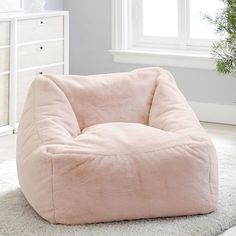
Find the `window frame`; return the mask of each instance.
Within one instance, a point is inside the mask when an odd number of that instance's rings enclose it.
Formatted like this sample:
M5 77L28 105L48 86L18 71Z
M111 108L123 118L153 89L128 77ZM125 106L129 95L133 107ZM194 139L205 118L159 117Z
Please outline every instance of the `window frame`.
M209 51L209 48L214 40L208 39L199 39L190 37L190 0L177 0L178 11L177 15L178 19L178 32L177 37L150 36L146 36L142 34L142 27L143 23L142 16L142 6L143 0L132 0L130 4L132 9L129 11L133 11L131 19L133 39L133 47L162 48L176 49L189 50L198 50Z
M147 36L143 35L142 31L143 25L142 4L143 0L132 0L132 10L130 11L134 11L132 15L131 21L132 29L131 27L133 37L133 41L132 44L134 48L140 48L144 47L149 48L183 48L184 44L184 38L180 36L182 31L181 21L183 20L180 13L181 12L180 8L179 3L182 0L177 0L178 2L178 7L177 11L178 11L177 15L178 19L178 30L177 37L154 36Z
M112 48L110 51L112 54L115 62L129 63L164 66L170 66L174 64L178 67L200 68L209 69L215 69L215 63L210 53L210 46L213 40L197 39L190 39L190 24L185 24L182 28L185 17L190 18L189 14L182 14L183 11L190 8L189 4L185 4L190 0L178 0L178 2L185 3L183 8L179 7L178 10L180 14L178 14L179 20L179 33L182 37L177 44L165 37L156 41L152 39L149 41L144 41L137 36L137 32L132 32L135 28L133 24L135 17L139 19L136 23L140 24L140 18L138 15L138 10L137 5L142 0L112 0Z

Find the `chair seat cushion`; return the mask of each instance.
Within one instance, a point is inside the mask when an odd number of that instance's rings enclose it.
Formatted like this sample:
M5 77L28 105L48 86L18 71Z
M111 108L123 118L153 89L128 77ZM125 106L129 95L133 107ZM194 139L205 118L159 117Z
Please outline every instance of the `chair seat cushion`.
M18 130L17 149L17 166L20 185L25 196L30 204L40 216L53 223L70 224L79 224L147 218L201 214L205 214L213 211L217 208L218 191L217 160L214 146L203 129L184 97L178 89L174 80L169 73L159 68L147 68L128 73L112 75L73 78L53 75L44 76L35 80L30 89ZM91 99L87 106L77 106L78 102L83 104L81 90L88 96L87 90L92 85L91 97L95 88L96 99ZM114 91L115 99L111 99L111 105L104 94L107 90ZM145 78L151 78L146 85L144 101L140 103L142 99L142 86L145 82ZM126 80L128 81L125 96L120 91ZM84 121L80 122L81 114L87 109L86 113L89 117L89 121L83 116ZM133 90L127 87L135 85ZM139 94L139 100L133 100ZM105 100L107 106L101 106ZM133 102L127 105L129 101Z
M173 133L154 128L146 125L135 123L131 123L113 122L111 123L107 123L94 125L90 127L84 129L80 135L75 139L76 143L76 149L80 150L81 153L88 154L114 155L127 154L134 153L147 152L154 150L159 149L166 145L171 145L170 142L177 142L179 137L181 137L181 135L177 135ZM189 138L182 135L182 137L185 141Z
M82 134L77 137L73 146L53 146L47 149L55 156L54 165L54 201L57 221L69 224L119 220L141 218L146 218L195 214L202 214L213 210L215 206L214 201L210 204L213 198L212 186L209 182L209 172L212 167L208 156L211 149L212 144L206 139L192 135L175 134L139 124L125 123L107 123L92 126L83 130ZM199 186L203 189L206 191L199 191Z

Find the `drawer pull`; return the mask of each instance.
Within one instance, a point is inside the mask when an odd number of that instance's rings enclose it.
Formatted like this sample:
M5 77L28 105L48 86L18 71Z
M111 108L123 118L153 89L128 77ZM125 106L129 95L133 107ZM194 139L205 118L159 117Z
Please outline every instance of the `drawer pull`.
M40 46L40 50L43 50L43 46Z
M42 20L40 20L40 25L43 25L44 23L44 21Z
M43 72L39 72L40 75L43 75Z

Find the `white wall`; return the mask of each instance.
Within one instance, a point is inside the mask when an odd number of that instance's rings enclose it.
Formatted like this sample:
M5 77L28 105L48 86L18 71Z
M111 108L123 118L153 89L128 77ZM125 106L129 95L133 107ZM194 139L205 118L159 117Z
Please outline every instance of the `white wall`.
M70 11L70 72L74 74L91 74L122 71L127 71L141 66L140 65L122 64L113 63L112 57L108 51L111 47L111 0L64 0L64 9ZM218 74L214 71L207 70L175 68L173 64L174 67L168 68L174 75L180 88L189 100L193 101L223 104L228 104L232 105L235 100L236 102L236 78L226 77Z

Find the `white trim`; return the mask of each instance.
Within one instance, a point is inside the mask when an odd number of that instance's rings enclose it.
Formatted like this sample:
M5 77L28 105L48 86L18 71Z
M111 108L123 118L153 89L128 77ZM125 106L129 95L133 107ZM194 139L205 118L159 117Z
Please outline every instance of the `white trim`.
M6 17L2 18L3 15L4 17L6 13L0 13L0 22L7 22L11 21L12 17Z
M20 69L17 70L17 72L22 72L34 70L46 68L51 67L59 66L64 65L64 62L59 62L61 63L55 63L51 64L43 65L32 67Z
M2 13L0 15L0 21L6 21L4 20L14 18L21 19L32 19L44 17L44 18L47 17L59 16L63 15L68 14L68 11L44 11L40 12L32 12L34 13L26 12Z
M9 104L9 125L14 128L15 128L16 112L16 108L17 84L16 78L17 76L17 49L18 51L17 44L17 19L15 18L14 17L11 21L10 32L11 30L11 40L10 45L11 43L10 54L10 80L9 99L10 103Z
M141 51L129 50L125 51L119 50L111 50L110 52L112 53L114 62L123 63L127 63L147 65L160 66L168 66L177 67L192 68L215 69L215 62L213 58L209 54L203 53L182 52L180 51L161 51L156 52L148 51Z
M1 47L0 45L0 49L5 49L10 47L10 45L2 45Z
M188 26L186 18L187 19L186 13L187 11L187 5L186 1L180 0L178 0L178 32L178 36L180 40L180 45L183 49L187 43L187 39L186 38L188 35Z
M4 72L2 72L1 71L0 76L3 75L9 75L11 73L8 71Z
M112 0L112 41L112 47L113 49L117 49L124 48L124 38L125 33L124 26L124 18L125 20L124 13L124 6L126 6L126 0Z
M27 42L21 43L18 44L19 48L21 46L32 45L42 43L55 42L59 41L63 41L65 39L63 38L54 38L56 39L41 40Z
M64 14L64 74L69 74L69 14L68 12Z
M4 126L0 127L0 136L2 136L9 135L14 133L14 128L8 125L6 126Z
M207 103L193 102L188 102L195 112L199 120L202 121L214 123L220 123L225 124L236 125L236 105L216 104Z
M15 134L19 133L18 132L19 124L18 121L15 126L14 133Z

